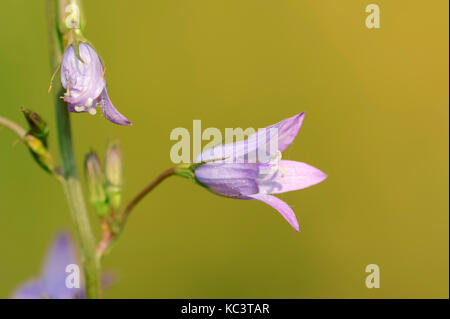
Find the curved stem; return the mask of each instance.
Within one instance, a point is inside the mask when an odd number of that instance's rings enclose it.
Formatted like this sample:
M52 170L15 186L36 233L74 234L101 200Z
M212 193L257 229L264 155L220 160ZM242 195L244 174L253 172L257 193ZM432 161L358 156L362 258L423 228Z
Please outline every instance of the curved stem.
M60 82L57 80L53 88L55 93L55 106L58 136L62 170L62 182L72 217L74 221L78 240L85 278L86 298L98 298L100 293L100 263L97 257L95 239L92 232L78 176L73 149L69 114L66 103L60 98L64 92ZM64 1L52 0L47 0L51 65L53 70L56 69L61 60L62 50L63 49L62 38L58 28L58 6Z
M17 134L18 134L21 139L22 139L25 137L26 133L25 129L24 129L20 126L14 122L6 118L2 117L0 117L0 126L4 126L15 132Z
M119 230L116 232L106 232L103 237L97 249L97 253L100 258L106 251L110 250L113 244L118 238L122 232L130 214L136 205L149 193L157 186L163 181L174 174L176 168L174 167L169 169L168 169L162 173L149 184L140 192L136 195L126 207L120 219L119 224Z
M127 205L121 218L120 226L123 228L130 214L133 209L144 197L164 180L168 177L173 175L175 170L175 167L174 167L167 170L162 173L142 190L141 192L137 194L131 202Z

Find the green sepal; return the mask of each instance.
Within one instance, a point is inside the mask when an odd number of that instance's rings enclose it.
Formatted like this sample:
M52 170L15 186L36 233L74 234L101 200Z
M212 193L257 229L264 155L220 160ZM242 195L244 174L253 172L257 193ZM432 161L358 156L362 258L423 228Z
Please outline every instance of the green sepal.
M174 175L176 175L185 178L191 179L195 179L195 175L194 173L195 169L193 166L196 164L181 164L177 166L174 171Z
M120 207L122 196L122 188L120 187L118 187L108 184L107 183L106 190L109 200L109 205L110 205L112 209L117 209Z
M80 43L84 43L88 44L92 47L93 47L91 43L85 38L80 29L71 29L67 34L67 42L65 47L66 47L65 51L71 47L69 46L73 46L75 53L76 57L84 64L85 64L85 62L81 57L79 50L79 47Z
M109 213L109 205L107 201L106 200L103 202L92 202L91 200L91 203L98 216L98 217L102 218L106 217Z

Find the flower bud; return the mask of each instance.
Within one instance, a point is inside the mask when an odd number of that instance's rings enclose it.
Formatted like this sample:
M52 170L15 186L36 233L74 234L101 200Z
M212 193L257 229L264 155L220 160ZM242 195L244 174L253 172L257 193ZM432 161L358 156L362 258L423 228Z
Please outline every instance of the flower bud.
M29 134L41 140L44 145L47 146L47 140L49 132L49 130L47 124L37 113L25 108L23 108L21 109L29 125L30 130L29 128L28 134Z
M114 141L109 144L106 152L105 161L105 170L107 182L107 191L110 201L111 206L115 209L119 207L121 200L123 182L122 165L122 154L119 145L117 141Z
M103 176L101 165L97 155L93 152L91 152L85 156L85 175L87 183L89 196L89 200L99 216L100 217L105 217L108 212L108 199L104 188L105 184L104 175Z
M84 13L80 0L60 0L58 4L58 13L59 29L62 34L64 34L74 29L83 30L85 26L85 22Z
M25 134L24 141L31 153L36 162L45 170L50 173L54 173L54 164L53 159L50 153L47 148L41 140L34 136L30 134Z

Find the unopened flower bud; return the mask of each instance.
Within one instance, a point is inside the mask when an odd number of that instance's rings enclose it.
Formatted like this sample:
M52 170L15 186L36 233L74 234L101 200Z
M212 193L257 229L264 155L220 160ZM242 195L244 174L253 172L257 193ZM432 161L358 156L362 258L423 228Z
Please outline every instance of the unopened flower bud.
M34 136L30 134L25 134L24 141L37 163L48 172L53 174L54 170L54 164L53 159L50 153L47 148L41 140Z
M105 183L104 177L101 166L100 162L97 155L93 152L91 152L85 156L85 175L87 183L89 196L89 200L99 216L100 217L105 217L108 212L108 199L104 189Z
M47 124L37 113L25 108L23 108L21 109L29 125L30 130L29 128L28 134L30 134L42 141L45 146L47 146L47 140L49 132L49 130Z
M115 209L119 207L121 200L123 182L122 165L122 154L119 145L117 141L112 141L109 145L106 152L105 161L105 170L107 182L107 191L110 201L111 206Z
M59 28L61 33L64 34L71 30L76 29L80 30L84 29L85 23L84 15L80 0L60 0L58 4L58 12Z

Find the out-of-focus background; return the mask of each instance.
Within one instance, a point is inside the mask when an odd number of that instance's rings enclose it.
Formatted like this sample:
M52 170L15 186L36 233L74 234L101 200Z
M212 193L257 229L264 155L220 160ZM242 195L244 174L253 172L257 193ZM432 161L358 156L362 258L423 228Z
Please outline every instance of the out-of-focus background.
M303 161L319 168L329 175L327 181L308 189L279 196L295 209L302 231L297 234L275 210L259 202L223 199L212 195L187 180L173 177L159 187L137 207L114 251L104 260L104 267L117 273L119 281L104 294L108 298L448 298L449 279L448 68L448 1L376 1L381 10L381 29L370 29L365 27L365 7L372 1L238 0L218 1L124 1L98 0L84 2L87 24L85 33L107 64L107 79L113 104L134 123L130 128L111 124L100 115L72 115L76 154L81 166L84 154L92 148L102 153L109 137L119 137L124 153L126 186L124 196L127 201L162 170L171 166L169 151L175 142L168 139L172 129L183 126L192 132L192 120L201 119L203 128L263 127L305 110L305 122L295 142L282 158ZM34 163L23 145L13 143L17 138L6 128L0 131L0 297L8 298L16 285L39 273L45 251L59 228L73 229L61 186ZM52 96L47 93L50 75L45 1L2 0L0 12L0 114L25 125L19 108L23 105L38 111L51 125L51 151L57 156ZM381 269L381 288L365 288L365 266L374 263ZM91 209L91 220L98 231L98 221Z

